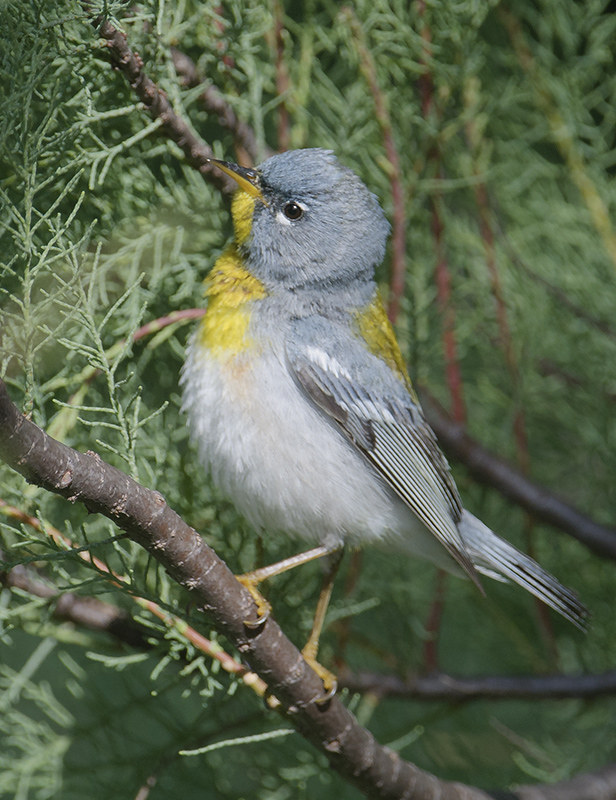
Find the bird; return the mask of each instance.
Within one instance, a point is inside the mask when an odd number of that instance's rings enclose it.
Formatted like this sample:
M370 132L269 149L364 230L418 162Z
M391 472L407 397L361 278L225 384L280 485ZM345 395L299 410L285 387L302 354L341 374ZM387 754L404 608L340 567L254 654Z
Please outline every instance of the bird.
M283 561L237 576L258 603L258 625L266 621L271 608L257 588L264 579L320 557L328 564L310 637L302 653L323 680L326 699L336 691L336 677L317 661L318 644L337 568L344 549L374 545L428 561L453 574L470 578L483 592L480 575L519 584L578 627L585 628L588 612L575 593L465 509L447 461L424 415L375 280L375 270L384 259L390 226L375 194L329 150L309 148L275 154L253 169L213 158L209 161L238 184L231 206L234 236L205 279L206 314L189 340L182 376L183 405L201 462L246 520L263 535L286 534L310 548Z

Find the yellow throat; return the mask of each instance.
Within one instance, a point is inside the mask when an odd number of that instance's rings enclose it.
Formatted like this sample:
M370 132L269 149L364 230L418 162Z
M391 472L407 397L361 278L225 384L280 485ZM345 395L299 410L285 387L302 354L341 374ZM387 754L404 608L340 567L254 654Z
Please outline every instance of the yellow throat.
M204 281L205 295L208 299L207 312L201 323L198 334L198 343L216 358L222 361L229 361L255 345L248 333L251 312L254 302L266 297L267 293L262 283L247 270L240 249L250 236L256 199L241 188L233 197L231 210L234 229L234 241L225 249ZM413 392L403 357L385 310L380 294L377 292L370 304L356 313L354 321L355 332L365 343L370 352L383 360L407 384L409 391Z
M263 284L246 269L240 250L250 235L255 204L255 198L240 189L234 196L231 209L235 238L218 259L204 282L205 295L208 299L207 311L201 323L198 334L198 343L215 357L221 360L229 360L254 345L248 334L251 308L254 301L264 298L267 294Z

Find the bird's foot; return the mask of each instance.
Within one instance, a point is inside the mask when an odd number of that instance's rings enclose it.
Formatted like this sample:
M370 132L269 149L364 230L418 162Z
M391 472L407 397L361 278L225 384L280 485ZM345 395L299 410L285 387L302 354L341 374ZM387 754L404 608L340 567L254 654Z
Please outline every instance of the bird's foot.
M245 627L254 630L258 629L264 626L271 613L272 609L271 605L262 594L258 590L259 581L255 579L253 573L247 573L235 576L238 581L247 589L253 598L257 607L257 612L258 616L256 620L244 620Z
M319 706L324 705L330 701L336 693L338 685L337 678L335 674L323 666L316 658L316 649L310 639L302 651L303 658L322 680L325 693L314 701Z

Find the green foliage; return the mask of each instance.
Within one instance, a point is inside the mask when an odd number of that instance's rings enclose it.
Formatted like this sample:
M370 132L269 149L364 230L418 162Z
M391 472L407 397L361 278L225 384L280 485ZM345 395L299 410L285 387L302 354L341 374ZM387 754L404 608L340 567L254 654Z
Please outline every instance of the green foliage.
M456 339L470 429L489 449L516 460L515 416L525 415L531 476L608 525L615 518L616 267L610 218L616 205L615 19L598 0L581 4L558 0L516 3L514 19L494 2L470 0L449 4L357 0L352 11L362 29L361 43L348 14L327 0L285 5L282 45L289 86L282 98L276 91L275 7L249 0L218 3L193 0L148 0L130 7L118 0L88 4L126 31L130 44L179 112L221 157L234 158L233 135L202 107L199 89L185 89L174 73L170 45L188 53L241 119L253 126L261 154L277 143L280 107L288 109L290 146L329 146L367 182L392 217L389 169L373 96L362 68L361 44L371 52L400 158L407 213L407 293L398 327L413 377L449 403L440 312L434 278L436 214L451 277ZM9 0L2 4L0 104L0 370L15 400L36 422L78 450L92 449L165 497L237 571L293 553L293 542L256 538L205 478L188 440L177 386L190 324L179 323L134 342L131 337L146 322L201 304L200 283L230 234L226 205L149 118L121 73L111 69L103 46L78 0ZM356 797L309 747L239 682L131 599L133 595L153 599L215 640L205 620L162 570L107 522L30 486L0 465L0 498L39 520L39 530L0 508L0 546L8 567L23 563L56 591L98 596L128 611L148 630L148 650L137 649L54 617L54 601L14 588L0 594L0 798L133 798L151 777L150 796L240 798ZM560 779L613 758L614 701L506 702L456 706L348 696L347 701L381 740L439 776L487 786ZM560 533L536 525L531 536L538 560L581 594L594 613L593 626L586 638L555 618L553 640L544 636L532 600L508 586L490 585L486 602L466 583L449 580L439 646L442 670L467 674L603 671L615 663L614 568ZM321 655L327 664L339 653L343 623L348 622L349 643L343 658L350 668L410 674L421 670L435 575L430 567L369 550L353 591L339 578ZM266 588L282 627L299 644L307 637L319 579L316 565L278 579ZM529 522L499 496L479 487L454 465L466 505L520 545ZM492 231L515 368L508 361L487 261L483 212ZM52 527L129 579L124 588L49 536ZM181 757L178 752L199 748L203 755ZM483 208L475 189L487 186Z

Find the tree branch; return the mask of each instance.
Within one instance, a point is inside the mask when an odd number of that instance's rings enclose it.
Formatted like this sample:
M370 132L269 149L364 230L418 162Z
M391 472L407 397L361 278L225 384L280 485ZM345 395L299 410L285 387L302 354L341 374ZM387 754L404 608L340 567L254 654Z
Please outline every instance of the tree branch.
M441 673L433 675L403 679L397 676L366 672L352 673L340 676L339 684L353 692L370 692L381 698L393 697L432 702L450 702L485 699L532 699L551 700L569 698L588 698L616 694L616 669L600 674L568 675L556 674L533 676L494 676L460 677Z
M616 530L600 524L545 489L530 480L509 464L496 457L468 435L462 426L452 420L432 395L422 388L421 395L422 405L429 423L434 430L440 443L450 456L463 464L477 481L495 488L507 498L533 514L537 519L560 528L601 556L616 559Z
M231 641L286 709L289 720L302 735L328 757L333 769L368 796L385 800L485 800L490 796L477 789L456 783L442 782L380 745L336 697L324 705L313 702L323 695L322 683L272 618L253 630L244 623L258 621L255 604L249 594L222 561L194 530L169 508L161 494L147 489L93 453L82 454L53 439L20 413L9 397L4 383L0 380L0 457L29 481L74 502L81 501L89 511L104 514L162 564L172 577L188 590L198 605L209 615L217 629Z
M195 167L212 183L222 191L232 191L236 184L218 170L214 170L208 159L213 156L213 150L197 136L193 132L184 120L176 114L166 94L143 70L143 62L138 53L130 48L125 34L100 16L93 20L92 24L106 42L110 59L113 66L122 73L153 119L161 120L160 131L180 147L191 165ZM89 10L86 2L85 7Z

